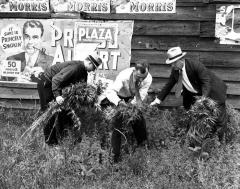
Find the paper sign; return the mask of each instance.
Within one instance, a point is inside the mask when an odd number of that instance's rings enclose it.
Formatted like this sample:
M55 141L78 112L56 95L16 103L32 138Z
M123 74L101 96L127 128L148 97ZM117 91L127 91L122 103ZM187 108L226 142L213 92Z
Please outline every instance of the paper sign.
M20 61L12 60L2 60L1 62L1 66L2 76L13 77L18 77L16 76L20 75L21 66L21 62Z

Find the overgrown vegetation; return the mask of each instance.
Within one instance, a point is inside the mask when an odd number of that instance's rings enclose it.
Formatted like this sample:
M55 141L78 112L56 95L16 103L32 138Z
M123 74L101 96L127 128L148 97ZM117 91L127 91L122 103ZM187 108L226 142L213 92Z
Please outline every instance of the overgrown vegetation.
M132 135L127 136L129 140L127 143L123 143L122 154L122 161L117 164L112 164L111 159L110 137L111 129L108 121L103 119L102 115L93 108L90 108L86 111L77 112L81 120L81 128L85 131L82 137L82 141L73 145L72 139L70 135L62 141L62 144L56 147L50 147L45 145L42 131L39 130L34 133L34 138L27 142L19 139L35 119L35 112L18 110L11 110L1 109L0 114L0 182L0 188L6 189L27 188L59 188L57 189L70 188L171 188L239 188L240 184L240 145L239 141L240 121L240 115L238 111L228 106L229 119L228 124L229 131L228 132L232 139L229 143L223 142L221 145L216 137L209 159L203 159L196 153L188 149L187 137L186 133L188 124L184 117L187 113L181 108L169 110L160 110L156 108L152 110L145 110L144 115L146 119L149 139L148 145L138 147L134 140L130 140Z

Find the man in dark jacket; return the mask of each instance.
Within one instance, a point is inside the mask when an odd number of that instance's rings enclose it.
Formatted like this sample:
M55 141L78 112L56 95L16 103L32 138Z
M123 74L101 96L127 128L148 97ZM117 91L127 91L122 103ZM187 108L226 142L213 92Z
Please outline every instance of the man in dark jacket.
M183 105L186 110L190 109L191 105L195 104L196 96L203 96L208 97L214 100L218 105L219 111L220 111L216 125L216 126L219 131L219 136L221 140L226 129L227 119L226 108L225 104L226 98L226 92L227 88L226 84L209 70L200 62L191 62L184 58L187 52L182 52L181 47L174 47L169 49L167 53L168 57L165 64L170 64L172 67L171 75L168 81L161 91L157 96L157 98L150 105L160 104L170 92L174 85L176 84L176 94L175 92L176 97L180 97L181 92L183 97Z
M45 72L39 74L38 89L40 100L41 111L45 111L48 107L48 103L54 99L55 99L58 104L62 104L64 100L62 96L62 89L67 86L75 83L80 81L87 82L88 72L96 70L99 65L102 64L102 59L98 56L96 52L94 52L87 57L84 61L69 61L53 65L45 70ZM55 120L50 120L44 129L46 143L51 144L58 144L57 140L56 131L53 130L53 121ZM59 116L60 118L65 116ZM62 120L66 122L67 120Z

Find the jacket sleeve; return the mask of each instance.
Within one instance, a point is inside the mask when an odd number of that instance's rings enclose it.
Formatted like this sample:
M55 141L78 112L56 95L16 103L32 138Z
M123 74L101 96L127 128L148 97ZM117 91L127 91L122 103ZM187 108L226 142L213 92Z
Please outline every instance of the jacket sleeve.
M157 96L162 102L170 92L173 87L176 83L177 81L174 76L174 70L172 69L170 76L168 81L159 93L158 95L157 93Z
M210 77L209 72L205 66L201 63L199 63L197 67L197 73L199 80L201 84L202 95L207 96L205 97L209 96L210 90Z
M52 90L55 97L60 96L61 94L61 89L62 91L61 85L62 83L67 81L68 79L72 77L77 70L77 68L71 65L70 67L70 65L64 68L52 78Z

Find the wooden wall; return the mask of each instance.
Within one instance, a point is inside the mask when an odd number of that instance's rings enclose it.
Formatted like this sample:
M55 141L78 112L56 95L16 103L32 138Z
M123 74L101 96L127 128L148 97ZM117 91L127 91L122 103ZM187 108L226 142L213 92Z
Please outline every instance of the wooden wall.
M133 15L129 14L81 14L57 14L51 15L51 18L78 18L112 20L134 20L134 31L132 41L132 53L131 64L137 60L142 59L147 59L152 67L150 71L153 76L153 83L150 90L150 96L163 87L169 77L170 71L170 67L165 64L166 56L166 52L170 47L177 46L181 46L182 50L188 53L186 57L192 60L201 62L205 65L225 81L228 86L228 102L236 108L240 109L240 46L232 45L220 45L214 36L215 30L216 3L236 3L240 0L230 0L226 1L220 0L177 0L176 14L137 14ZM4 106L19 103L23 107L37 107L37 95L36 86L29 86L26 94L22 93L21 88L18 88L16 84L8 84L0 83L0 90L4 91L8 90L12 94L11 98L0 92L0 105ZM167 106L176 106L181 105L181 99L176 99L173 95L169 95L162 105ZM21 100L17 99L18 96Z
M151 73L154 79L150 91L151 94L161 89L166 82L170 74L170 66L165 64L166 56L166 52L170 47L179 46L187 53L186 58L201 62L214 72L218 76L225 81L228 87L227 93L229 98L226 100L236 108L240 109L240 46L232 45L220 45L215 37L215 28L216 6L217 3L239 3L239 0L230 0L226 1L220 0L177 0L176 14L155 14L131 15L127 14L119 15L104 15L88 14L87 17L93 19L134 19L134 32L132 40L132 56L131 63L133 63L137 60L142 59L147 59L151 66ZM174 106L181 105L181 99L176 99L173 95L169 95L162 105L167 106Z

